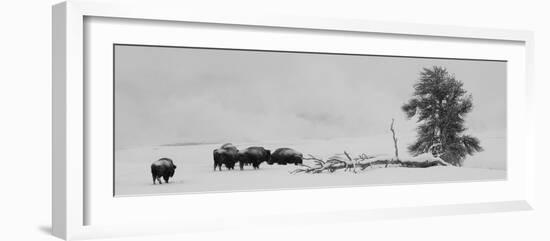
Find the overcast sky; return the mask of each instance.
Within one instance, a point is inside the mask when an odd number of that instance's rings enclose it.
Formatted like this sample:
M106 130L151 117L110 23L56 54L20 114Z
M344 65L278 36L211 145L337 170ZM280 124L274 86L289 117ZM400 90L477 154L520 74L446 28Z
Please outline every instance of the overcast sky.
M359 137L385 133L392 118L396 119L401 135L415 134L415 121L407 121L400 107L412 97L413 87L423 67L444 66L460 80L464 82L464 88L473 95L474 105L473 111L467 116L466 125L471 133L491 131L504 134L506 123L506 62L363 56L225 50L129 46L115 46L115 145L117 149L135 146L181 142L228 142L348 137Z

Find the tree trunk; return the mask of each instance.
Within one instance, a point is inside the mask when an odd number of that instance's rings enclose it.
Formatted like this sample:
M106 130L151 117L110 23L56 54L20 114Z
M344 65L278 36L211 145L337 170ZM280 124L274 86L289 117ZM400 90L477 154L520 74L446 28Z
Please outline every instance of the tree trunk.
M394 125L394 120L392 117L392 122L390 128L390 129L392 133L393 139L394 144L395 154L396 159L399 160L398 152L397 141L398 141L395 134Z

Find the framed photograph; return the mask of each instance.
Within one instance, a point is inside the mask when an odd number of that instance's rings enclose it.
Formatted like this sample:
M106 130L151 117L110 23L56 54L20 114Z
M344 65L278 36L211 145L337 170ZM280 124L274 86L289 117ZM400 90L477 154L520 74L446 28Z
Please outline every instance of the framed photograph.
M532 209L534 183L533 133L530 100L533 45L532 32L338 19L319 19L283 16L210 15L179 3L158 6L154 3L67 1L53 7L53 219L53 234L64 239L199 231L247 226L277 225L473 213Z

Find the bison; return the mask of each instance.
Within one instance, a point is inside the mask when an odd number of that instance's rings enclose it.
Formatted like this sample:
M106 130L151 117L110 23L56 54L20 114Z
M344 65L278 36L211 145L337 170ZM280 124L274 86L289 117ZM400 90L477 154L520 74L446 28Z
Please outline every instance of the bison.
M254 169L259 169L259 167L262 162L266 162L270 160L271 153L270 150L268 150L262 147L250 147L243 150L238 153L238 161L239 159L240 170L243 170L244 165L252 164L250 165L252 165Z
M235 164L238 160L238 150L235 146L230 143L226 143L219 148L214 150L213 152L214 166L214 171L218 168L220 172L222 164L225 165L228 170L230 170L234 169Z
M153 179L153 184L156 184L157 179L160 185L161 184L162 184L161 178L162 176L165 181L165 183L168 183L170 177L173 177L174 173L175 173L176 165L174 165L172 160L168 158L162 158L152 163L151 167L151 171Z
M270 165L276 163L280 165L293 164L297 165L303 163L303 157L302 153L290 148L280 148L276 150L275 150L271 156L270 160L267 163Z

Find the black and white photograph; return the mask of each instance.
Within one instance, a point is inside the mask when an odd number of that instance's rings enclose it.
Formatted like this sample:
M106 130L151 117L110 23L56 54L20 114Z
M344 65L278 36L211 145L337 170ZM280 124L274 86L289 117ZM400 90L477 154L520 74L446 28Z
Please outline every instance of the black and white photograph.
M550 240L550 177L549 173L550 99L550 18L548 2L535 0L491 1L468 0L454 1L420 0L361 1L353 0L238 0L164 1L142 0L24 0L3 2L0 16L2 27L1 155L4 165L0 211L0 241L110 240L115 241L285 241L371 241L378 240L465 241Z
M507 176L507 150L506 146L507 118L506 86L507 62L503 60L435 58L428 56L389 56L358 54L279 51L114 44L114 84L114 196L127 196L293 189L504 180Z

